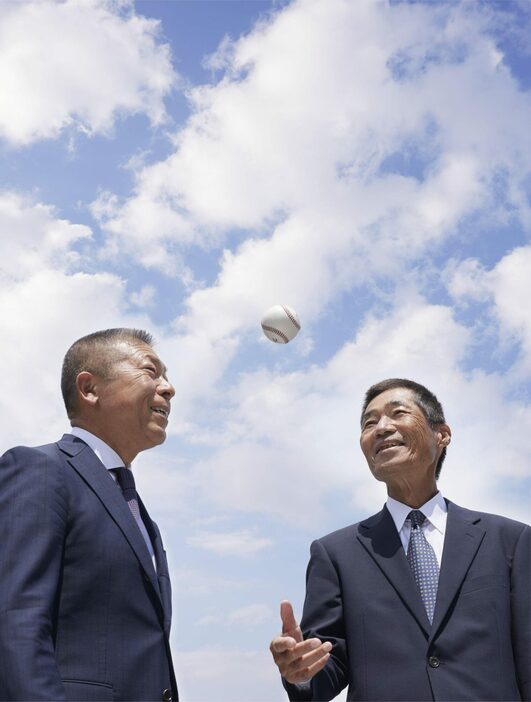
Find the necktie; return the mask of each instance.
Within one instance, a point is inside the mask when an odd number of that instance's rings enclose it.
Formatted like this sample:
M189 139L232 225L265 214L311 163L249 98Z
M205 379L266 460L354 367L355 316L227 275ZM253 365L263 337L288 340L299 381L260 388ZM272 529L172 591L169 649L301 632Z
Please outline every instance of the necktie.
M141 516L139 506L134 477L131 469L122 466L113 470L117 476L117 480L122 490L123 495L142 534L152 560L154 564L154 552L150 537Z
M427 613L430 623L432 623L436 599L439 575L439 566L433 549L427 540L421 527L426 518L420 510L412 510L407 517L411 520L411 532L408 547L407 558L420 591L421 597Z

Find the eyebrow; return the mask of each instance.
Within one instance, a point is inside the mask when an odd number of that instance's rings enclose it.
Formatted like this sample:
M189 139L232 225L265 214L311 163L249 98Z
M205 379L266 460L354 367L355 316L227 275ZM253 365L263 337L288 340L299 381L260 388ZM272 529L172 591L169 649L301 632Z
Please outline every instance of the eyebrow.
M408 407L412 406L406 401L402 400L393 400L386 403L385 407L392 406L390 407L404 406ZM362 424L366 419L372 415L377 414L376 410L372 409L371 410L365 411L361 419Z
M149 352L146 353L146 358L148 359L156 365L161 368L162 372L162 376L167 380L167 368L165 364L161 361L159 357Z

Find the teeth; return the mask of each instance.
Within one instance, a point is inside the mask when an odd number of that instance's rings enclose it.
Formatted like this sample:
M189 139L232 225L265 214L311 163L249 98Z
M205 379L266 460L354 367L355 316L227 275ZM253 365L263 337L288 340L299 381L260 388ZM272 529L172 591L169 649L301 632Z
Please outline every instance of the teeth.
M167 418L168 414L167 411L161 408L152 408L153 410L154 411L160 414L166 418Z
M389 442L382 445L378 450L378 452L381 452L383 450L388 448L402 445L401 442L395 441L397 442Z

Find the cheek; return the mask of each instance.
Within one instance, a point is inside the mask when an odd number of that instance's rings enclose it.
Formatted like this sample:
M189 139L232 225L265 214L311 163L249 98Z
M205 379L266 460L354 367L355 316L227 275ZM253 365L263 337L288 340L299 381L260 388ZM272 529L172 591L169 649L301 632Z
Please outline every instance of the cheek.
M361 450L365 456L366 457L367 457L371 454L370 447L370 443L367 437L366 436L360 438L360 446Z

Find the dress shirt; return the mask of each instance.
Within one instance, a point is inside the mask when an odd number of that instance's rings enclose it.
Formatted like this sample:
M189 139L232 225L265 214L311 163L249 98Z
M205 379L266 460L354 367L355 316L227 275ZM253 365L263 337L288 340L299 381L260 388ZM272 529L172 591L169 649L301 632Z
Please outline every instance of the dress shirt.
M68 433L79 438L87 444L93 451L104 466L110 473L113 480L117 483L117 478L113 469L126 465L120 457L111 447L98 437L90 432L80 427L69 427ZM147 546L156 572L157 572L157 566L156 559L147 530L142 520L136 522L139 528L142 533Z
M71 428L66 432L77 437L84 441L93 451L108 471L126 465L118 454L108 445L98 437L90 432L80 427L75 426ZM116 481L115 473L111 473L112 478Z
M447 504L439 491L436 495L418 509L425 515L426 519L421 527L428 543L432 546L440 569L442 557L447 517ZM411 529L411 523L407 516L413 508L388 496L386 505L392 517L401 540L405 552L407 553Z

